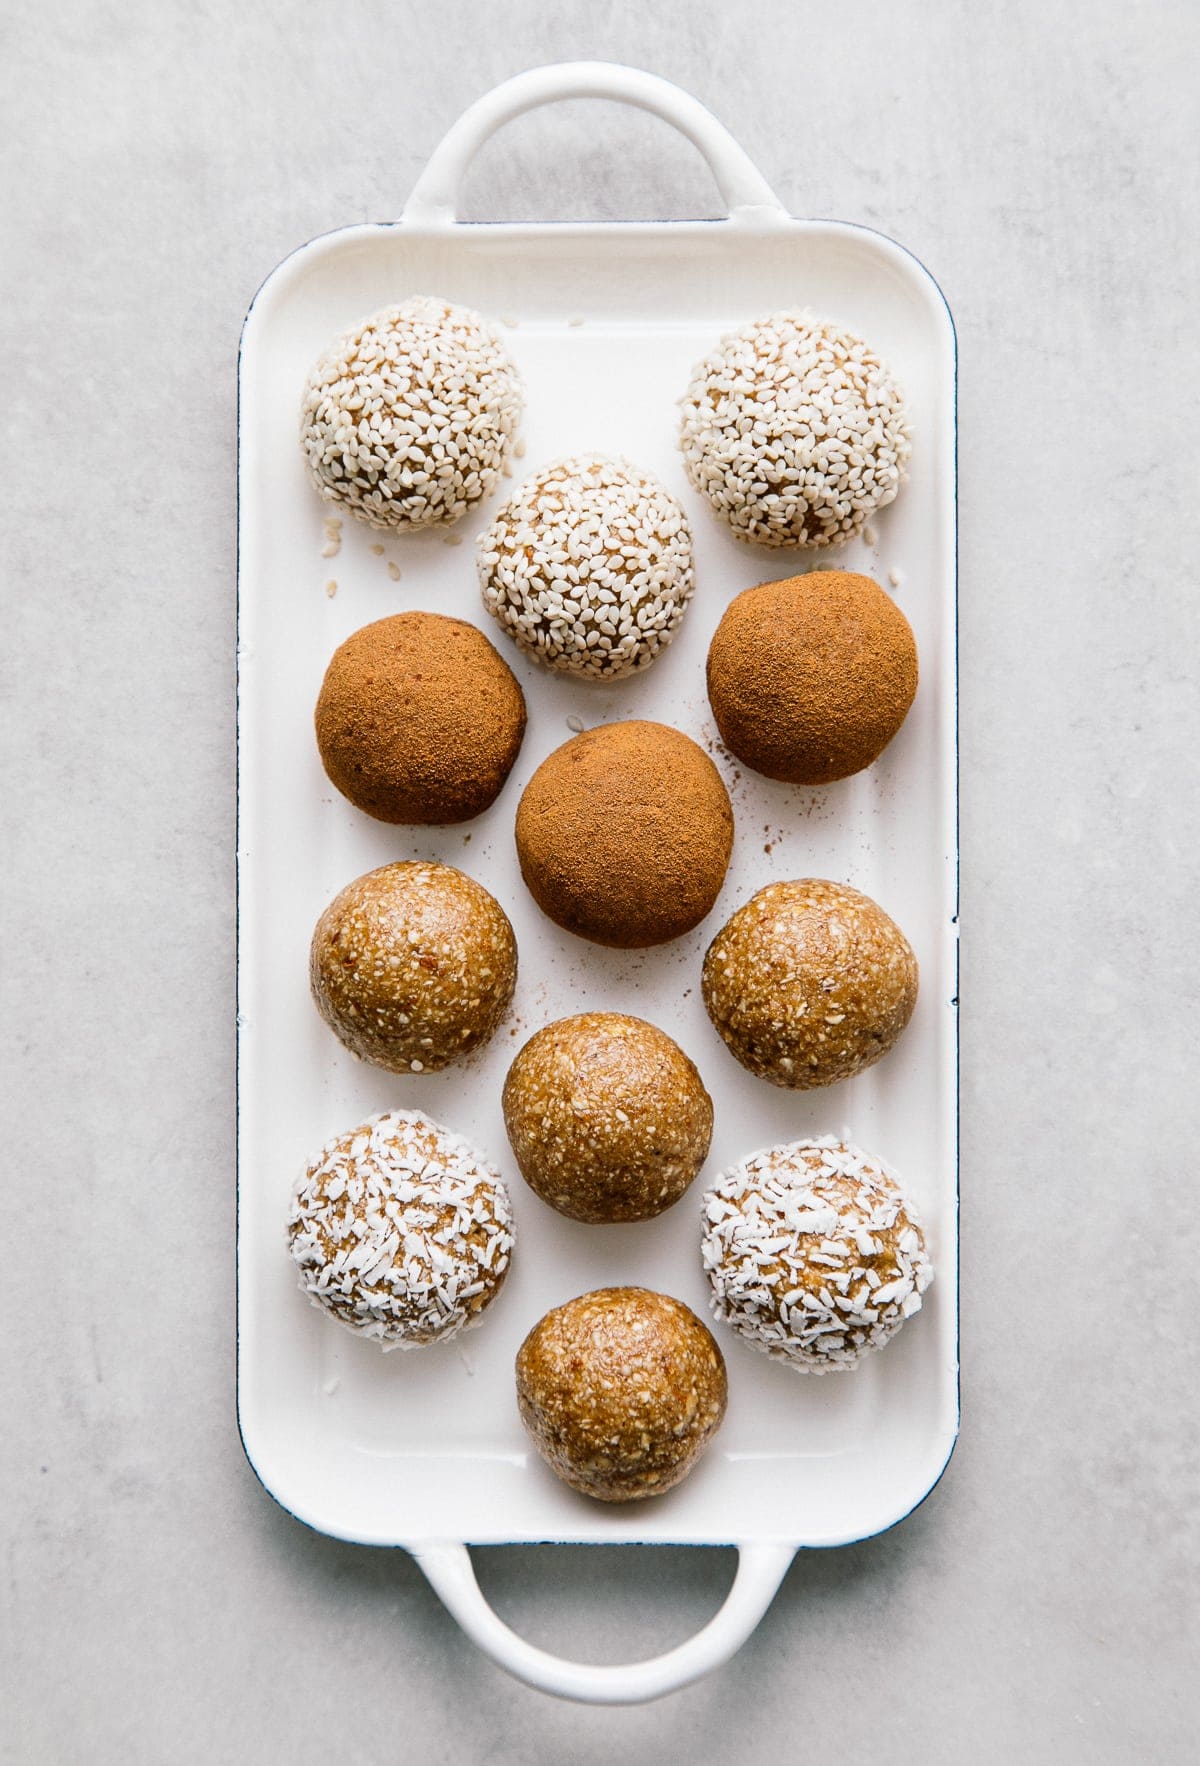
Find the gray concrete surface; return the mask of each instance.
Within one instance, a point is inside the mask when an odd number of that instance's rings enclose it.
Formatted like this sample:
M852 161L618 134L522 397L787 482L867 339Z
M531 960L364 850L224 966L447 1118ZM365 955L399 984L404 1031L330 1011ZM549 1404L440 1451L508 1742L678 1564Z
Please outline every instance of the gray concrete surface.
M3 201L3 825L5 1224L0 1757L23 1766L456 1760L470 1765L781 1757L894 1762L1182 1762L1195 1759L1198 1499L1195 1350L1197 690L1197 19L1191 4L807 4L412 5L51 0L2 10L0 123L9 145ZM960 340L963 869L963 1439L945 1481L922 1510L886 1538L798 1561L766 1622L731 1667L656 1706L607 1712L568 1707L510 1682L465 1643L408 1558L316 1538L271 1505L244 1464L233 1420L233 740L235 359L240 318L259 280L299 241L356 219L394 216L437 137L475 95L522 66L580 55L639 63L689 87L730 126L794 212L861 220L899 237L935 271L955 312ZM522 122L494 143L472 176L467 212L496 218L713 213L708 176L686 147L643 118L576 106ZM651 1652L695 1629L729 1581L727 1554L509 1549L479 1554L484 1586L527 1635L599 1660Z

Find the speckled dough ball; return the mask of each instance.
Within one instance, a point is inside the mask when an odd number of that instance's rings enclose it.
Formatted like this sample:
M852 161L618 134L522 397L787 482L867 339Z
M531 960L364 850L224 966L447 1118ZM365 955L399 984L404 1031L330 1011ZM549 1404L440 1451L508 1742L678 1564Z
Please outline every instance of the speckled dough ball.
M769 1147L734 1166L704 1199L702 1257L713 1289L713 1314L754 1346L800 1370L820 1374L854 1369L867 1352L882 1347L919 1308L933 1275L922 1232L893 1172L880 1160L833 1137Z
M554 751L535 772L520 801L516 822L517 850L524 879L542 910L564 929L608 947L641 948L673 939L694 928L709 913L722 886L732 849L733 817L727 790L711 761L696 744L676 729L646 721L631 721L589 729Z
M526 725L525 696L507 664L482 634L466 621L417 611L397 614L360 628L337 649L327 668L315 711L316 736L323 765L333 785L359 809L383 822L414 824L454 824L477 816L490 806L502 788L519 752Z
M662 1493L685 1478L723 1420L728 1395L723 1354L705 1325L680 1301L642 1288L620 1287L590 1292L546 1314L525 1339L516 1359L517 1390L520 1415L539 1452L557 1475L579 1492L607 1502L635 1501Z
M681 442L688 479L739 538L768 546L819 547L842 542L858 532L873 513L895 499L909 459L910 441L903 397L891 374L865 343L847 331L797 312L780 312L724 337L715 351L697 367L682 403Z
M769 884L733 915L709 946L702 972L702 994L712 1022L736 1059L751 1072L783 1088L810 1089L842 1081L874 1064L891 1049L911 1018L917 996L919 967L904 933L872 899L852 887L817 878Z
M396 1073L436 1071L476 1050L494 1034L512 999L517 967L516 943L509 920L490 893L466 874L440 863L407 861L390 864L359 877L336 896L317 923L311 946L310 976L314 1001L326 1023L354 1055Z
M309 1165L294 1194L286 1228L290 1249L310 1300L357 1334L378 1340L385 1349L441 1342L476 1324L502 1285L514 1246L512 1212L506 1188L491 1165L463 1139L416 1111L391 1111L330 1140Z
M772 779L806 785L824 784L850 776L874 762L900 728L916 694L918 671L916 646L906 617L883 590L867 576L844 571L819 571L748 589L734 599L721 619L710 646L707 667L708 696L724 743L741 762Z
M547 668L593 679L616 679L647 667L672 640L694 591L691 537L683 509L658 481L625 460L585 454L556 462L526 481L479 539L478 570L484 606L522 649Z
M431 297L414 296L377 313L337 340L312 368L302 402L301 441L312 478L321 495L376 528L407 531L456 522L475 504L494 492L508 457L523 406L521 380L496 331L475 312Z
M714 1109L696 1067L667 1034L641 1019L620 1013L594 1012L560 1020L538 1031L522 1048L510 1068L503 1092L504 1119L517 1164L530 1187L545 1201L569 1218L591 1223L647 1220L678 1201L699 1171L709 1150Z

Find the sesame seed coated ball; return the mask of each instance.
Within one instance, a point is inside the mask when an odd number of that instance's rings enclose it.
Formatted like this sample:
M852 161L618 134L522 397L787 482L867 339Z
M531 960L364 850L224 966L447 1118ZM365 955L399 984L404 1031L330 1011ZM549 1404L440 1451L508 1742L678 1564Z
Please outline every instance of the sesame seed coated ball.
M343 889L327 907L315 927L310 954L310 978L314 1000L323 1019L350 1051L372 1064L397 1073L438 1071L488 1042L508 1009L515 985L517 952L511 923L484 886L455 868L434 862L402 861L368 872Z
M556 462L526 480L479 539L478 572L484 605L510 637L535 660L549 669L595 679L617 679L648 667L672 640L695 589L690 532L681 506L656 479L624 460L582 454Z
M862 340L838 327L797 312L780 312L729 334L695 370L681 406L681 445L688 479L739 539L775 547L824 547L856 535L872 514L895 499L909 459L910 441L903 397L889 371Z
M867 1352L883 1347L919 1308L933 1275L921 1229L894 1173L879 1159L831 1136L770 1147L734 1165L704 1198L702 1260L712 1286L712 1312L751 1345L803 1372L853 1371Z
M397 1110L375 1116L360 1126L331 1139L310 1164L295 1189L287 1223L289 1247L310 1300L356 1334L378 1340L386 1351L447 1340L476 1324L504 1281L514 1245L511 1204L497 1172L467 1141L418 1112Z
M917 999L918 967L911 947L898 926L870 897L846 885L817 878L773 883L760 890L728 920L707 949L702 972L702 993L711 1021L733 1055L747 1070L781 1087L804 1090L840 1082L873 1065L891 1049L910 1020Z
M473 505L494 492L508 458L523 406L521 380L497 332L477 313L428 296L414 296L377 313L340 338L316 361L302 400L301 442L312 478L321 495L377 529L408 531L457 522Z
M516 1361L518 1407L523 1422L540 1454L561 1479L578 1491L603 1501L628 1502L660 1494L685 1478L723 1421L727 1398L727 1377L722 1353L707 1326L679 1300L641 1287L618 1287L589 1292L547 1313L525 1338Z
M502 1094L506 1129L522 1175L537 1195L567 1217L591 1223L645 1220L658 1215L677 1201L696 1176L709 1150L714 1108L695 1065L666 1033L641 1019L621 1013L593 1012L557 1021L534 1033L512 1062Z

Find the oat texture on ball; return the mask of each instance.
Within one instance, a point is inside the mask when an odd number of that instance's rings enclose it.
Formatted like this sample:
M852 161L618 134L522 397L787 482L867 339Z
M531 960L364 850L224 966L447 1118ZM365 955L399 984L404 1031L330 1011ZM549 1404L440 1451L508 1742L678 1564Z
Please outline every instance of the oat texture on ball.
M385 1350L443 1342L476 1324L504 1281L514 1246L512 1213L507 1190L493 1167L466 1140L416 1111L393 1110L332 1138L310 1163L295 1189L287 1221L287 1239L305 1291L315 1305L356 1334L377 1340Z
M565 930L611 948L643 948L679 937L699 924L712 909L723 883L732 850L733 816L728 793L712 761L695 742L674 728L645 720L632 720L587 730L556 749L534 773L519 802L515 833L522 876L543 912Z
M419 294L382 310L336 340L313 366L302 399L301 442L312 478L321 495L373 527L404 532L457 522L471 507L494 492L508 460L522 410L522 381L498 333L475 311Z
M695 589L690 534L682 507L655 478L623 459L584 454L555 462L527 479L478 540L478 571L484 605L502 628L532 658L549 669L599 681L617 679L648 667L672 640Z
M709 945L702 971L702 995L711 1021L733 1055L747 1070L783 1088L810 1089L843 1081L873 1065L891 1050L910 1020L918 991L918 966L910 944L894 921L867 895L849 886L823 879L808 878L767 884L731 917Z
M479 630L467 622L428 612L408 611L379 620L357 630L337 648L326 670L313 718L318 749L329 780L358 810L391 824L456 824L483 813L499 795L519 752L526 725L525 698L510 668Z
M344 888L320 916L310 946L310 976L313 998L323 1019L350 1051L369 1063L400 1074L437 1071L475 1051L493 1036L510 1004L515 985L517 953L512 925L494 897L480 884L456 868L434 862L400 861L363 875Z
M702 1260L711 1284L713 1313L751 1345L799 1370L818 1374L855 1369L866 1353L883 1347L918 1309L934 1275L921 1228L894 1172L881 1160L830 1136L771 1147L748 1157L728 1171L703 1200Z
M557 1475L579 1492L606 1502L628 1502L659 1495L686 1477L719 1427L726 1409L727 1383L724 1359L710 1331L681 1301L645 1288L621 1287L592 1291L548 1312L528 1334L516 1362L518 1410L536 1448Z
M507 1133L522 1176L538 1196L567 1217L590 1224L649 1220L677 1202L697 1175L708 1153L713 1123L713 1104L692 1061L666 1033L641 1019L623 1013L591 1012L553 1022L534 1034L515 1057L504 1085L502 1103Z
M695 370L681 405L680 440L688 479L738 538L765 546L817 548L843 542L859 532L872 514L895 499L911 453L904 397L888 369L865 342L844 329L801 312L782 311L729 334Z

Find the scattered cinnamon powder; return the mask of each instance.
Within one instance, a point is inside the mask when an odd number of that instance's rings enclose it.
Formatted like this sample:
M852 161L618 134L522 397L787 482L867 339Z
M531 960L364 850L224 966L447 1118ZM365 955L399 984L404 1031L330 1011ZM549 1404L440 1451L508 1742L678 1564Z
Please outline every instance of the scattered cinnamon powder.
M727 791L715 767L699 747L681 732L657 723L637 720L589 729L561 746L535 771L517 811L516 842L523 877L542 910L564 929L608 947L637 948L663 943L692 929L709 913L722 886L732 847L733 815Z
M325 769L332 783L360 809L384 822L434 824L462 822L483 812L499 794L519 751L526 723L524 696L511 670L484 635L468 622L413 610L361 627L334 652L315 708L316 737Z
M712 639L707 668L709 699L723 740L734 755L761 774L796 784L825 784L860 771L875 760L898 731L916 694L918 674L917 651L909 623L895 603L870 577L844 571L817 571L747 589L729 605Z

